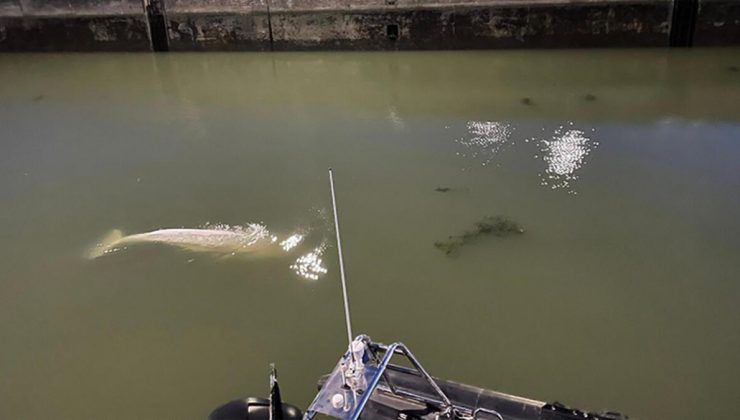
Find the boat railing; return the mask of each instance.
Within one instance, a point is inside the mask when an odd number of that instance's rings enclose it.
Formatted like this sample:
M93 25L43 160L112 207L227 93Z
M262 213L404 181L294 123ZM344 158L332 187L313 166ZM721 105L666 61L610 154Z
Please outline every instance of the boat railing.
M434 407L438 418L452 418L472 420L486 414L502 420L502 416L494 410L480 408L472 410L464 407L456 407L446 394L409 349L402 343L397 342L389 345L373 342L368 336L362 335L354 339L348 351L341 358L304 415L304 420L309 420L319 413L342 420L358 420L365 409L373 394L378 389L404 399L413 401L428 407ZM394 384L387 372L389 369L405 371L420 376L433 392L433 396L404 389ZM403 356L411 365L413 369L391 364L391 360L396 355Z

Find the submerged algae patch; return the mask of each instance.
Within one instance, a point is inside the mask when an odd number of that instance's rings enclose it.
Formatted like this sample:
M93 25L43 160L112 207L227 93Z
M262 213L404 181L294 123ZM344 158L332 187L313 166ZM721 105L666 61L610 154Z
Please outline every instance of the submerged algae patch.
M503 216L495 216L493 217L487 217L476 223L477 234L492 234L499 237L507 236L511 234L520 234L524 233L524 229L516 222Z
M439 186L434 189L435 192L445 193L450 192L469 192L470 190L469 188L465 187L455 187Z
M447 240L434 242L434 246L448 255L456 254L462 246L483 235L493 235L497 237L505 237L514 234L523 234L525 231L518 223L504 216L499 215L495 216L488 216L475 223L475 229L466 231L462 234L449 236Z

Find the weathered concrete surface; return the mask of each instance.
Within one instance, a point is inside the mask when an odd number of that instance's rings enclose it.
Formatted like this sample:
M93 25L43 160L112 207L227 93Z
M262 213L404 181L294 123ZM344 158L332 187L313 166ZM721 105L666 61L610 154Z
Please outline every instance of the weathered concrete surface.
M165 10L170 49L174 51L213 50L270 50L270 33L267 0L170 0L166 3Z
M675 2L689 0L158 0L156 18L147 17L146 5L156 0L0 0L0 51L69 50L152 50L154 43L175 51L250 50L316 50L339 49L388 50L400 49L534 48L669 46L671 31L679 27L671 19ZM692 21L681 27L689 37L694 34L694 45L740 45L740 0L699 0L694 30Z
M22 9L19 0L0 0L0 17L18 17L22 16Z
M624 0L586 1L554 0L444 1L397 0L392 6L381 0L353 1L351 6L336 0L325 2L319 7L309 0L271 0L271 11L274 46L275 50L310 49L414 49L583 47L632 46L668 46L672 0Z
M701 46L740 45L740 1L736 0L700 0L698 12L694 34L693 45Z
M0 51L148 51L150 47L146 24L143 20L131 17L113 16L99 17L31 18L26 17L13 19L5 18L0 20Z
M93 51L150 50L150 44L147 23L140 0L8 0L0 0L0 51Z
M131 15L142 15L143 12L141 0L20 0L21 7L25 16L42 16L46 17L55 16L73 16L77 17L84 16Z

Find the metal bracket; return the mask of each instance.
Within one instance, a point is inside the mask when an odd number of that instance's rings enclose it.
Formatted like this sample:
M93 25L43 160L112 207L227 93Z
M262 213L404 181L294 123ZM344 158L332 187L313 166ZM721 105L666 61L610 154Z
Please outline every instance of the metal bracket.
M401 343L396 343L386 346L382 344L372 342L367 336L361 335L354 340L349 349L340 359L323 387L305 413L304 420L309 420L319 413L343 420L358 420L382 378L384 379L392 393L402 395L394 386L385 372L393 356L397 354L403 355L431 387L441 400L441 414L449 414L454 410L450 400L407 347ZM364 347L361 368L357 369L352 365L354 356L352 350L356 343L362 343ZM383 358L377 361L377 351L384 352ZM370 355L374 356L375 361L370 359Z

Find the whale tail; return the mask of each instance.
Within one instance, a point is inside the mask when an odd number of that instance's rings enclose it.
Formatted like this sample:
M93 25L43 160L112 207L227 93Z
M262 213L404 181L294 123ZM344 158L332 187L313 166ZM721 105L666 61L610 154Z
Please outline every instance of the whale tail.
M115 250L114 246L122 239L124 235L122 231L118 229L114 229L101 238L97 243L86 252L85 256L89 259L94 259L106 254Z

